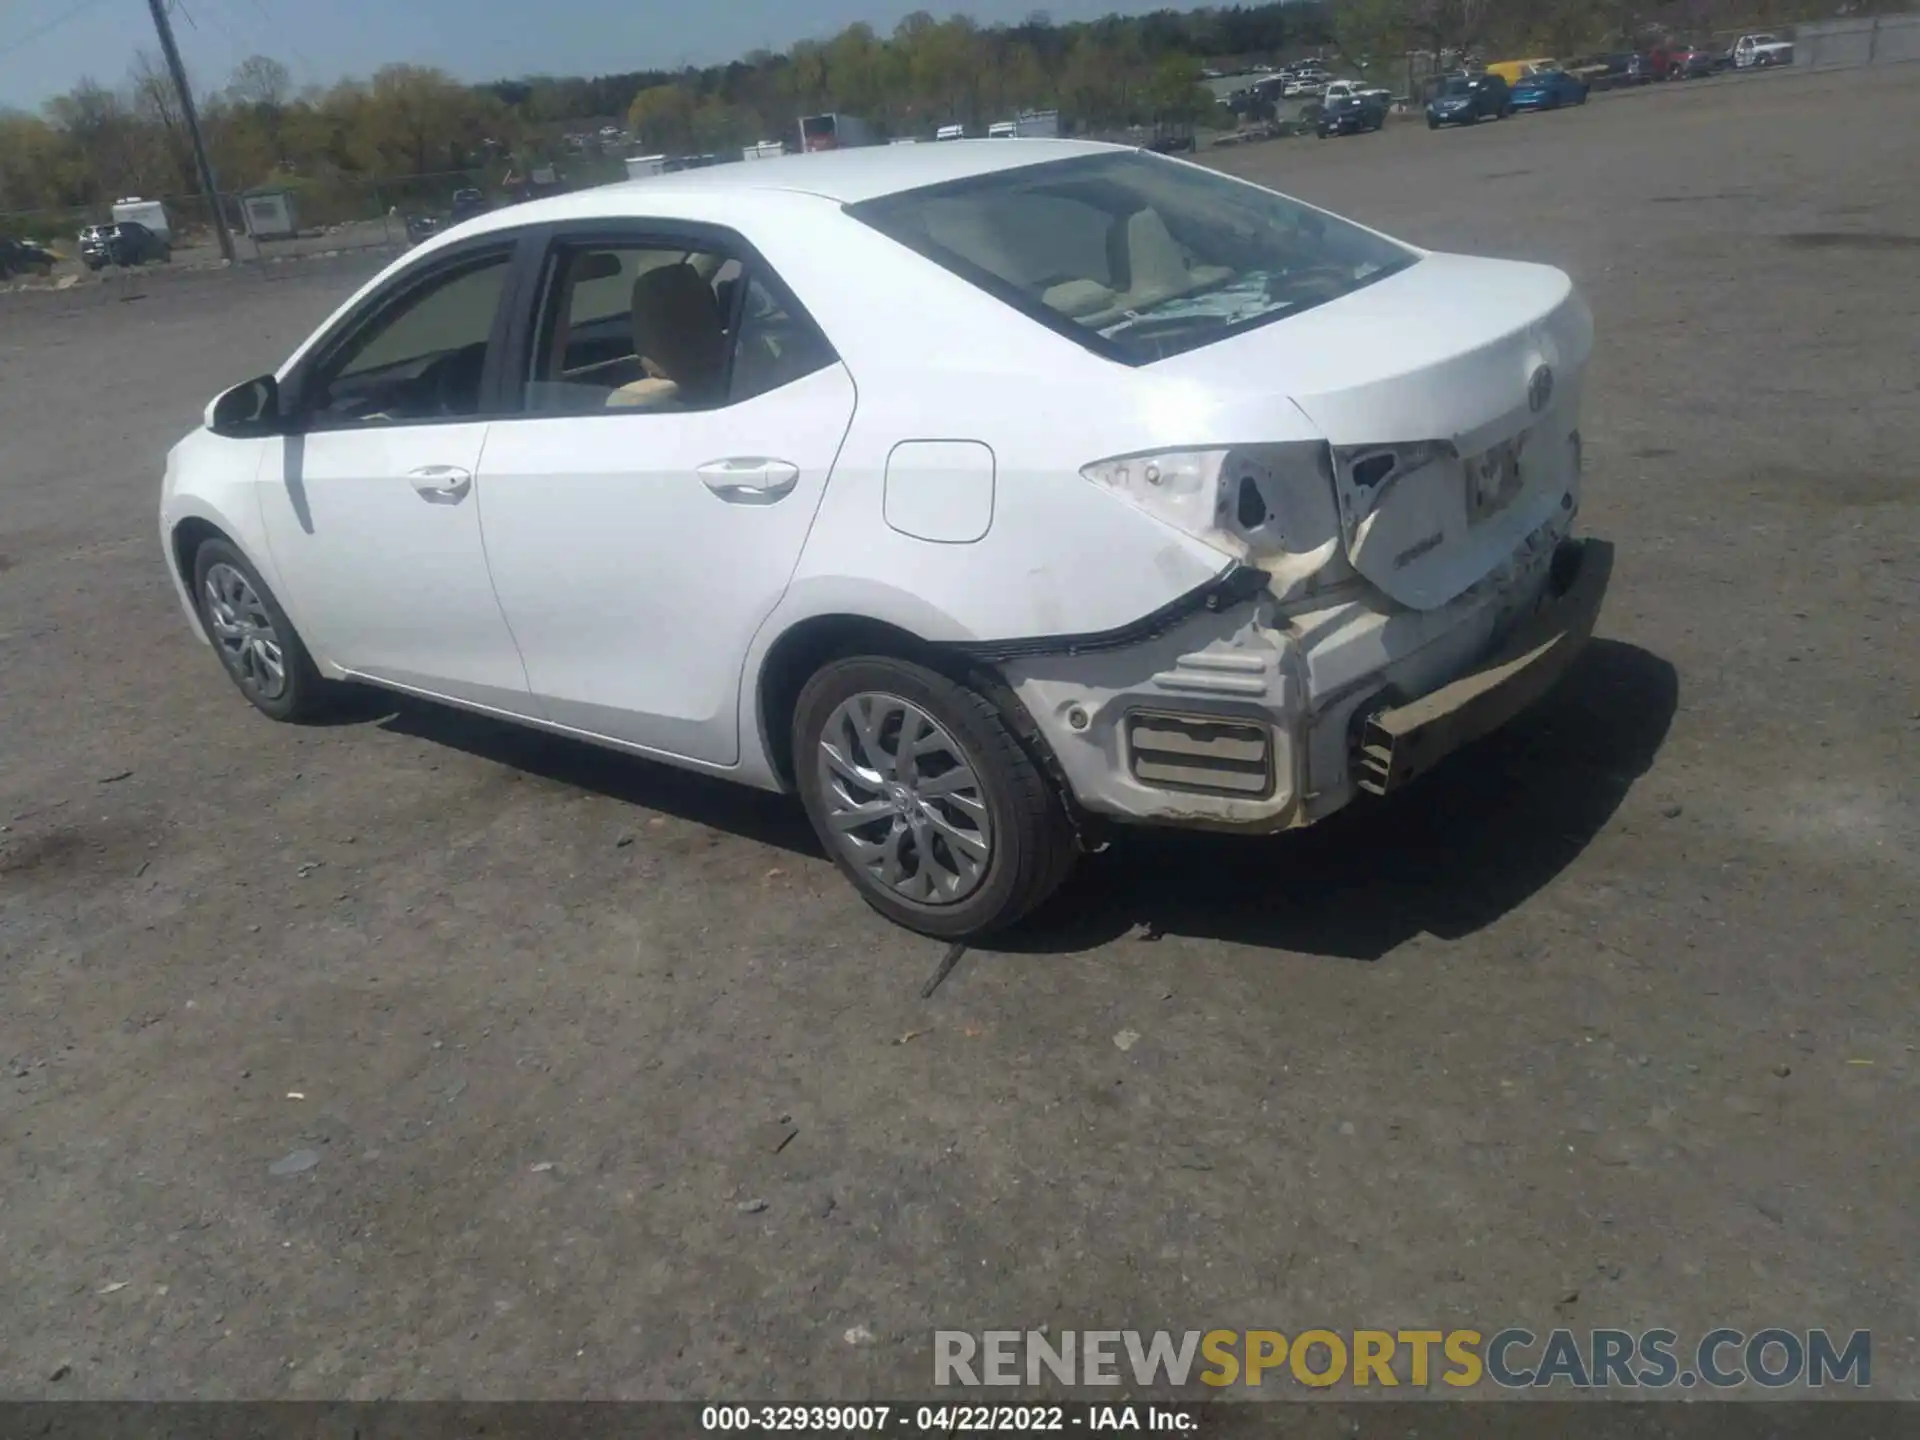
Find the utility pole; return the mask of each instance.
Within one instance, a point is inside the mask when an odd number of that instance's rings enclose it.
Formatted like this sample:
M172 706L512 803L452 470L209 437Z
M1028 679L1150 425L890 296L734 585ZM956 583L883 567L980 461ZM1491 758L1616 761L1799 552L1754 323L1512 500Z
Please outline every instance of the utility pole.
M236 260L234 241L226 220L214 173L204 143L193 97L177 47L164 0L147 0L167 65L180 101L183 118L194 153L201 185L208 200L222 255L229 265Z

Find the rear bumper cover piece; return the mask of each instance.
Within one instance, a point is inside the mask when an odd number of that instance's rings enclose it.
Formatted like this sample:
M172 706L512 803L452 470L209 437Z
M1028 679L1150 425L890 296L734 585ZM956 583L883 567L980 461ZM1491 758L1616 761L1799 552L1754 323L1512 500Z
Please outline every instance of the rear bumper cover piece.
M1553 556L1548 592L1539 609L1483 664L1415 701L1370 715L1360 740L1356 780L1360 788L1382 796L1407 783L1456 750L1502 726L1541 697L1562 678L1591 637L1611 575L1614 548L1607 541L1564 541Z
M1526 539L1508 564L1440 609L1411 611L1359 582L1283 607L1269 595L1192 610L1131 643L1060 651L1052 647L1002 658L996 666L1055 759L1059 774L1085 814L1115 821L1261 834L1316 823L1366 791L1387 793L1516 715L1561 678L1591 634L1609 580L1614 550L1603 541L1567 539L1568 511Z

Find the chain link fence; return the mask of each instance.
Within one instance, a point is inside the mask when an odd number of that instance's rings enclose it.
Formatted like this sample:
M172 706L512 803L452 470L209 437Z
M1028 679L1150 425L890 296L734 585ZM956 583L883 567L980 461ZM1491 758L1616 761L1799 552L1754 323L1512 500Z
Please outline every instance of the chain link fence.
M222 193L219 203L234 239L236 261L251 264L352 252L399 251L419 237L422 221L447 222L457 192L479 190L486 208L497 208L537 194L579 189L625 178L623 163L590 158L565 168L546 184L521 183L517 177L471 169L401 177L304 179L244 192ZM0 236L40 243L67 261L79 261L81 230L113 221L111 202L82 207L0 212ZM211 205L202 193L143 195L165 206L172 237L172 264L191 266L220 264L221 258Z
M1842 18L1823 22L1802 23L1794 28L1795 65L1813 68L1837 68L1920 61L1920 14L1906 13Z

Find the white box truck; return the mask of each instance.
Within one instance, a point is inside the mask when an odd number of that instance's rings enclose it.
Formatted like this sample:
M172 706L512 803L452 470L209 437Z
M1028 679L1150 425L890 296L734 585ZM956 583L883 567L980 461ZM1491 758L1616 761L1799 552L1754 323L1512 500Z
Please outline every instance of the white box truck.
M834 113L802 117L799 122L801 149L808 152L846 148L874 143L874 137L865 122L855 117Z

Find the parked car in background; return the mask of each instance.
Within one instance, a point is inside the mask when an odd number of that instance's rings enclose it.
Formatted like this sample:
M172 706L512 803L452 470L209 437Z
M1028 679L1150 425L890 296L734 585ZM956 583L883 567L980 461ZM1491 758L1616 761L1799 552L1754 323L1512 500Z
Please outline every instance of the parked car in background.
M1592 56L1570 64L1566 70L1592 89L1604 90L1649 84L1656 78L1656 72L1648 56L1631 51Z
M1556 110L1567 106L1585 105L1590 87L1561 69L1536 71L1524 77L1512 88L1510 104L1515 111Z
M49 275L60 259L54 252L33 242L0 237L0 280L21 276L45 277Z
M448 225L454 225L480 214L486 213L490 207L483 192L476 188L464 188L455 192L451 198L448 220Z
M1536 58L1493 62L1485 67L1485 73L1497 76L1510 87L1527 75L1543 69L1557 68L1558 62L1549 56Z
M1374 97L1353 92L1325 101L1316 124L1316 132L1322 140L1334 136L1382 130L1386 120L1387 106Z
M108 243L115 225L109 224L86 225L78 234L79 256L89 270L97 271L110 262Z
M1213 170L1117 147L1035 139L1014 145L879 147L719 168L494 212L406 254L365 285L278 369L220 395L166 460L157 527L182 611L245 700L276 721L316 718L349 680L420 695L799 799L822 847L861 896L893 921L951 941L1006 928L1041 903L1108 824L1185 826L1259 836L1320 822L1363 794L1388 795L1536 701L1582 653L1609 583L1610 547L1573 536L1581 492L1580 406L1594 323L1569 277L1549 266L1426 252Z
M1321 96L1324 104L1331 105L1336 101L1354 97L1359 97L1377 101L1384 107L1390 107L1393 101L1393 92L1384 88L1367 86L1363 80L1335 80L1326 86Z
M124 221L118 223L86 227L81 234L81 259L89 270L97 271L109 264L122 267L135 267L153 261L165 263L171 260L171 245L144 225L136 222Z
M1486 118L1502 119L1513 113L1512 95L1506 81L1496 74L1488 73L1476 76L1459 75L1447 77L1441 84L1438 92L1425 108L1429 129L1437 129L1444 125L1470 125Z
M114 264L127 267L139 266L154 260L164 264L172 259L170 239L157 234L143 223L124 221L116 225L110 246Z
M1732 69L1767 68L1793 63L1794 44L1768 32L1757 32L1740 37L1727 51Z
M1721 55L1701 47L1679 46L1671 51L1671 79L1693 79L1710 77L1724 67L1721 63Z

